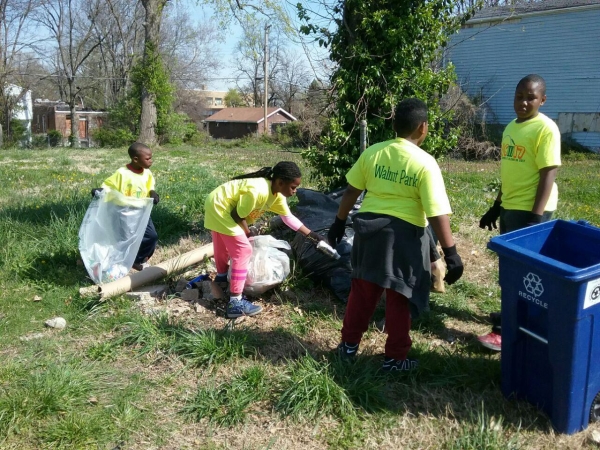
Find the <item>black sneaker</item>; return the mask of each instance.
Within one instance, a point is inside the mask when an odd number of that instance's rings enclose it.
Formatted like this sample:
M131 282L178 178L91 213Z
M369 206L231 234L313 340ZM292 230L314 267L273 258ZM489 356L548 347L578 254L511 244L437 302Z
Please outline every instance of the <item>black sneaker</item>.
M417 360L408 359L401 360L397 360L393 358L388 358L386 357L382 366L382 371L388 372L403 371L409 371L417 368L418 364Z
M349 361L355 358L360 344L351 344L346 342L342 342L338 345L337 350L339 357L343 360Z

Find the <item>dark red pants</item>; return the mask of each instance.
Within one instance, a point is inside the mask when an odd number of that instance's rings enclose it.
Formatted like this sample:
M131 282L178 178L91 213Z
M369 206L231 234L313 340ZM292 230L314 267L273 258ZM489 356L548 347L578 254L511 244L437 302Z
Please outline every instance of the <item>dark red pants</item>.
M354 344L360 343L363 334L368 328L373 313L384 290L381 286L364 280L353 278L351 284L351 289L344 318L342 332L342 341ZM406 297L391 289L385 289L386 293L385 328L388 335L385 347L385 356L399 360L406 359L412 343L409 335L411 322L409 302Z

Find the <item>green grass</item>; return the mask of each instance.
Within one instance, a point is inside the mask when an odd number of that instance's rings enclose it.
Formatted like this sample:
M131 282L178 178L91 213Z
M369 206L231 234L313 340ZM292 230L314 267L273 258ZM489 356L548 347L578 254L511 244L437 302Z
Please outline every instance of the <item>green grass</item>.
M290 416L297 419L312 420L324 415L330 415L342 419L356 415L353 404L345 389L337 383L330 369L330 365L318 362L312 357L307 355L296 361L290 361L285 380L283 381L282 392L275 405L275 409L285 416Z
M217 384L213 381L207 386L199 388L197 394L186 403L182 412L192 420L199 421L205 418L210 422L223 427L232 427L246 421L249 410L252 406L268 397L271 383L263 366L253 366L243 370L240 374L233 377L230 381Z
M357 362L344 365L334 355L345 307L295 269L280 290L263 296L264 313L231 330L215 315L183 317L144 316L126 296L102 302L79 297L79 288L91 284L83 267L78 264L78 230L90 200L89 191L126 161L126 149L19 149L0 152L0 365L0 449L173 448L426 448L433 449L578 448L583 442L581 435L561 436L551 433L548 418L528 403L505 400L500 393L500 361L498 355L482 350L475 341L476 334L488 330L486 315L499 307L497 258L484 247L492 233L477 228L479 217L489 208L498 190L499 164L495 162L471 163L447 160L441 164L453 207L452 226L469 261L464 278L440 295L432 295L431 310L413 321L413 355L421 361L419 371L391 378L378 373L385 336L370 327L364 338ZM186 146L156 150L153 169L161 202L152 212L162 249L177 248L182 239L207 242L203 226L204 198L211 189L232 176L284 160L296 160L304 170L304 186L310 187L307 170L298 154L251 140L198 148ZM569 155L558 173L559 209L554 217L600 224L600 158ZM67 328L60 332L43 328L44 320L60 315L67 320ZM383 318L383 309L377 308L375 318Z

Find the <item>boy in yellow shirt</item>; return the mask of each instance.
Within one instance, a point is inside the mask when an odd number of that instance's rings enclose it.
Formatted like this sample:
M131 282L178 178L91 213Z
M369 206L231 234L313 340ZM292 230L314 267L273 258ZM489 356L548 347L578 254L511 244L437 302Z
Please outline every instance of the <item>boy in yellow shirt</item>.
M555 181L558 168L561 164L560 150L561 138L558 127L553 120L538 111L546 101L546 82L540 75L531 74L518 81L514 97L514 108L517 118L508 124L503 133L501 155L501 188L493 205L480 220L480 228L497 229L496 221L500 218L500 234L506 233L550 220L557 206L558 190ZM481 344L490 349L497 351L501 351L500 318L499 313L491 313L493 327L491 333L477 337Z
M101 189L92 189L92 196L98 191L104 188L109 188L120 192L126 196L140 198L151 197L155 206L159 201L159 197L155 190L155 181L150 169L153 162L152 157L152 150L144 144L137 142L131 145L128 150L128 154L131 159L130 163L125 166L120 168L112 175L103 182ZM158 236L151 218L149 220L145 232L133 266L137 270L142 270L145 266L148 260L154 253L158 240Z
M376 144L365 150L346 176L348 183L335 219L328 234L329 243L334 246L343 239L346 220L359 195L367 190L359 212L353 216L354 239L352 251L352 274L351 289L343 322L342 340L337 349L342 359L355 358L363 333L367 330L371 317L384 290L386 294L386 329L388 334L382 371L407 371L417 367L417 361L407 357L412 344L409 333L411 324L411 305L418 313L428 306L431 281L430 248L426 228L429 221L442 246L448 271L445 280L450 285L462 277L463 265L451 233L448 216L451 210L440 168L434 158L419 147L425 139L428 131L428 112L426 104L416 98L401 101L395 109L394 128L398 138Z

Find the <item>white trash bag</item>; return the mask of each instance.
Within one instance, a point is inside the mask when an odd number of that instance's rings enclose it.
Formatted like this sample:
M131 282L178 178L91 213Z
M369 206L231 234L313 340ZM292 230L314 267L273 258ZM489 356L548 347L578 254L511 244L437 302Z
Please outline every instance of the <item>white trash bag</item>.
M133 265L147 226L153 204L153 198L142 198L128 197L117 191L105 187L101 192L97 192L87 210L79 231L79 250L84 264L90 277L96 284L100 284L114 281L125 276Z
M279 249L291 250L291 246L287 241L275 239L273 236L267 235L249 237L253 250L250 261L244 289L244 294L252 296L257 296L280 284L286 279L290 272L290 261L288 255Z

